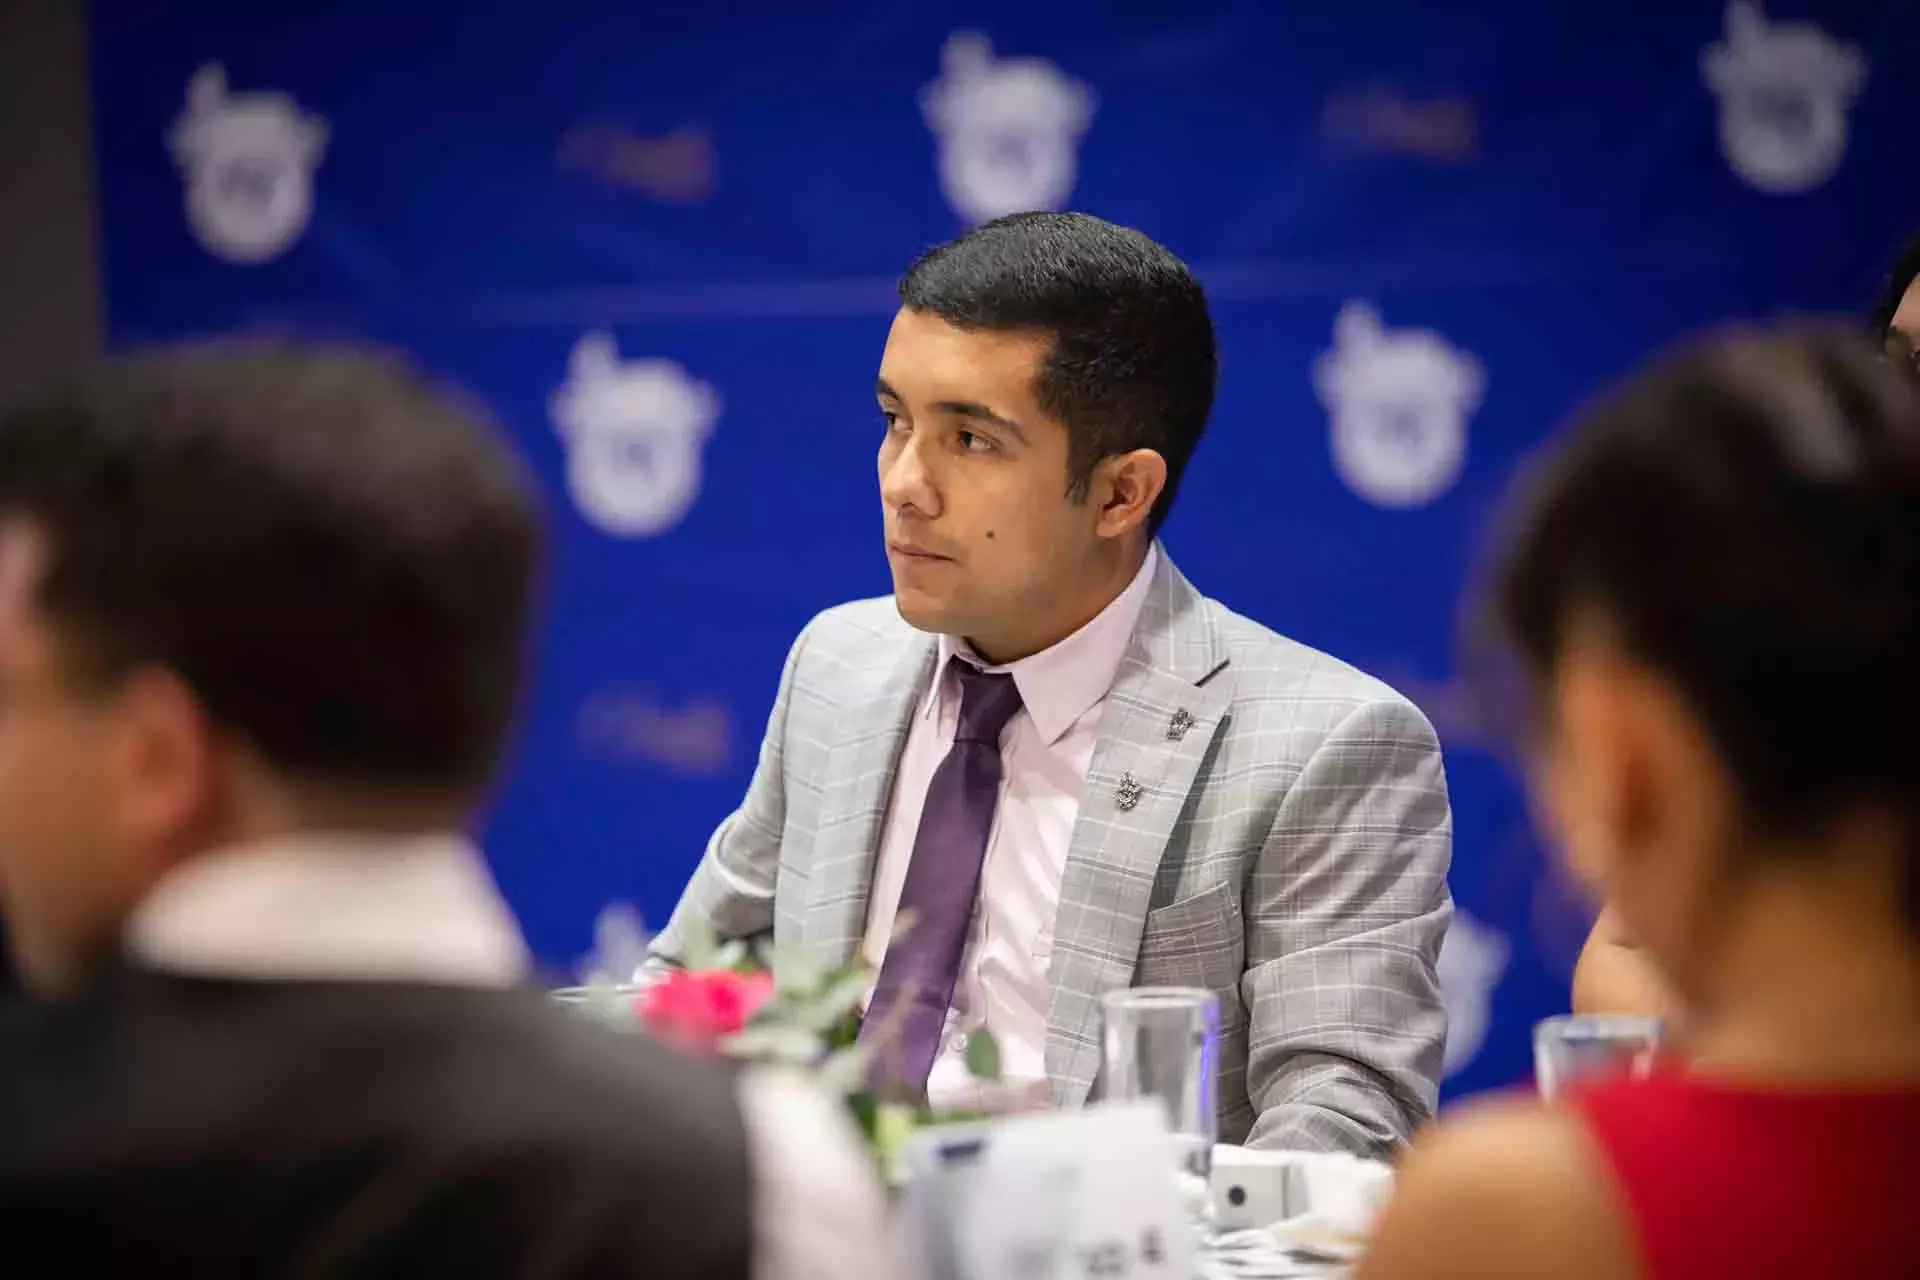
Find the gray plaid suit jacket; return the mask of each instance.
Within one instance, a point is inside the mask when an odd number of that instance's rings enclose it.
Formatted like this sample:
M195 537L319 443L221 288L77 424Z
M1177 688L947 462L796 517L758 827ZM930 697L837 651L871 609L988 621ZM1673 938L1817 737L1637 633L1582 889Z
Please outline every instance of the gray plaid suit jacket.
M1131 645L1111 688L1070 846L1056 919L1046 1063L1056 1104L1080 1106L1097 1084L1101 992L1136 984L1208 987L1220 996L1219 1123L1222 1142L1379 1155L1406 1140L1434 1109L1446 1025L1435 969L1449 917L1450 811L1437 737L1421 711L1382 683L1239 616L1198 593L1163 554ZM788 657L755 772L741 807L721 824L652 953L672 964L687 920L699 919L723 939L772 935L777 948L803 947L831 964L851 960L864 934L868 895L896 762L935 665L936 639L909 626L886 597L828 609L805 628ZM1142 790L1131 809L1117 799L1125 776Z

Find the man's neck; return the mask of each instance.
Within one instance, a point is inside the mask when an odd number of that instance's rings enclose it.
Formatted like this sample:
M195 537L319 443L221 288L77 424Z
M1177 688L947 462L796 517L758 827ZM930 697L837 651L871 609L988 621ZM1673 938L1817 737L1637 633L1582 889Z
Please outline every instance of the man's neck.
M1152 543L1142 542L1110 554L1097 556L1073 578L1082 585L1062 599L1059 607L1037 620L1035 625L994 637L965 636L966 642L988 665L1003 666L1049 649L1082 629L1107 609L1131 584L1144 563Z
M193 849L203 852L318 834L399 840L463 829L468 819L466 798L422 789L379 788L359 783L344 784L321 779L292 778L249 762L237 771L227 791L228 801L217 819L193 833Z

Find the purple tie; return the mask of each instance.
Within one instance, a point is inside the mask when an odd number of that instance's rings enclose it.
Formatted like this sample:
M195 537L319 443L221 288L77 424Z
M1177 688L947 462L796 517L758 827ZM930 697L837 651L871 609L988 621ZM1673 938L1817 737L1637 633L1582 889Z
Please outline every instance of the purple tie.
M870 1084L882 1097L905 1093L922 1096L942 1038L967 939L1002 775L999 736L1022 703L1012 676L986 673L955 657L949 665L961 686L961 708L953 743L929 783L898 910L912 917L909 927L889 943L862 1028L862 1039L888 1026L891 1034L870 1071Z

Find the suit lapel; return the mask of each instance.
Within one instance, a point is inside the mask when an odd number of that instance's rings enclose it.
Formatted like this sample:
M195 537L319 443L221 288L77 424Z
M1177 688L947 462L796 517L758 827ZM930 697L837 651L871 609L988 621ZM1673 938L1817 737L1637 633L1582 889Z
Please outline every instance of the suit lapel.
M1229 692L1219 674L1227 660L1204 599L1186 582L1163 553L1131 647L1108 696L1065 867L1049 971L1051 997L1046 1062L1056 1104L1072 1108L1085 1102L1099 1064L1099 995L1131 984L1142 931L1162 853L1228 708Z
M873 668L833 674L855 682L851 698L827 698L834 720L827 728L832 773L822 796L812 865L804 944L823 963L836 966L851 960L865 932L869 893L895 771L915 712L930 680L937 647L932 638L917 633Z

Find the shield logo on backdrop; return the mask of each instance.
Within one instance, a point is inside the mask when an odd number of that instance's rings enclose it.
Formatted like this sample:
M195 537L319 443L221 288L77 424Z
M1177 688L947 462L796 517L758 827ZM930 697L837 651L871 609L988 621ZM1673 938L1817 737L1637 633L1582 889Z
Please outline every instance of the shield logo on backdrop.
M1810 23L1770 24L1757 2L1734 0L1726 9L1724 41L1707 48L1702 64L1706 80L1720 100L1719 135L1723 153L1734 172L1755 189L1771 194L1792 194L1816 188L1836 170L1844 155L1848 137L1848 112L1867 71L1859 52Z
M663 359L621 360L612 335L602 332L583 335L572 350L567 380L552 397L551 416L566 447L568 487L582 517L605 533L620 537L652 537L676 525L692 507L701 486L703 446L719 415L720 399L712 387L689 376L677 362Z
M168 145L186 180L186 216L195 237L210 254L236 264L260 264L280 256L301 236L311 218L314 175L328 136L324 120L304 114L290 96L274 93L229 94L223 67L210 63L195 72L188 87L188 109L172 129Z
M1097 99L1089 89L1047 60L1036 58L996 59L986 36L975 32L956 32L943 46L941 78L922 90L922 114L938 138L938 168L942 189L953 210L975 224L1016 212L1059 209L1067 203L1077 179L1077 144L1093 117Z
M1336 319L1334 347L1320 356L1312 372L1316 390L1331 419L1331 455L1337 473L1357 495L1383 508L1415 508L1431 503L1453 486L1465 463L1467 421L1480 402L1484 381L1479 362L1430 330L1387 330L1371 303L1347 302Z
M1505 972L1510 950L1508 940L1464 911L1456 910L1438 961L1439 980L1449 1021L1442 1074L1449 1077L1470 1064L1484 1045L1490 1021L1492 992Z

